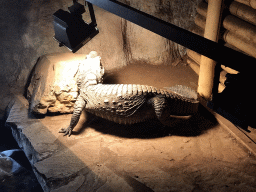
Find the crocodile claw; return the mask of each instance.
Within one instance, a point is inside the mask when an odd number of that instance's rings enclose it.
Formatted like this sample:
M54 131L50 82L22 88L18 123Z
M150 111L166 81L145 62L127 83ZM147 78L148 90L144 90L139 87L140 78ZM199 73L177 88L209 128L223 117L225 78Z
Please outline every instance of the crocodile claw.
M72 129L71 131L70 127L66 128L65 130L65 128L61 128L59 132L60 133L64 133L63 137L64 136L68 135L70 137L72 133Z

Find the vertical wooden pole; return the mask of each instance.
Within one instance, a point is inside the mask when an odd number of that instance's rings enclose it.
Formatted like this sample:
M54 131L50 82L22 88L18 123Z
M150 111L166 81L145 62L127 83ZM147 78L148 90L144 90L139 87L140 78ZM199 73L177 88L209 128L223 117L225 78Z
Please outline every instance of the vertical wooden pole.
M208 3L208 8L206 22L204 37L210 40L217 42L219 38L220 25L223 5L224 0L209 0ZM214 79L214 75L216 62L213 60L209 58L202 55L201 58L200 71L199 75L198 90L199 95L206 99L206 100L210 100L211 98L213 86Z

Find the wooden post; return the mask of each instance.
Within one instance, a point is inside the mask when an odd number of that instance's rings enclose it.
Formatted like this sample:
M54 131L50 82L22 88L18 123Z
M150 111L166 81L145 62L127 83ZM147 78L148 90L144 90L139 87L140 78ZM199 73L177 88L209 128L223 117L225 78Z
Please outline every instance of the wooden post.
M219 38L219 31L221 23L220 24L221 19L223 4L224 0L209 0L208 3L208 7L204 37L210 40L217 42ZM201 60L198 87L198 94L207 100L210 100L211 98L213 86L214 79L214 75L216 62L213 60L204 56L201 56Z

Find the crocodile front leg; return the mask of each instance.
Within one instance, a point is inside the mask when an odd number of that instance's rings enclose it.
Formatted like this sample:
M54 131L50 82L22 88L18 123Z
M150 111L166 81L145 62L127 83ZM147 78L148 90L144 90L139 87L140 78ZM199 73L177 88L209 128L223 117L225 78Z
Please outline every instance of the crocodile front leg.
M75 101L73 116L72 114L70 125L66 128L61 128L59 132L60 133L64 133L64 136L68 135L69 137L72 133L72 131L77 124L80 118L82 112L86 105L86 103L82 97L82 96L79 95L76 102Z

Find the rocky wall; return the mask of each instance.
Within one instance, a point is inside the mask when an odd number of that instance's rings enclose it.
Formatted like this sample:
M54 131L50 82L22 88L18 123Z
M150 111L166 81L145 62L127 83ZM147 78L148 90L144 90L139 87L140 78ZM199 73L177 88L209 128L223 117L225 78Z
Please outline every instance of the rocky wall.
M21 1L11 0L9 1L0 1L0 23L1 31L0 40L1 44L0 49L1 54L0 59L0 86L2 91L0 95L1 102L0 109L0 117L3 117L5 108L12 99L13 95L19 93L23 93L30 73L39 57L46 54L57 53L63 53L70 52L64 47L59 47L57 43L53 40L54 33L53 26L53 13L59 9L67 10L68 6L72 5L72 0L57 0L53 1L47 0L36 0L32 1L26 0ZM93 50L97 51L101 57L103 64L106 70L124 66L137 60L142 60L152 64L171 64L173 60L182 56L185 54L185 49L163 38L103 10L99 8L95 7L95 13L100 33L76 53L81 54L87 54ZM147 1L121 0L125 3L129 4L133 7L165 20L179 26L189 29L193 28L193 22L195 14L195 8L199 0L153 0ZM88 11L84 16L84 20L88 20ZM78 2L83 3L83 1Z
M151 64L171 64L173 61L182 57L186 54L186 48L175 43L151 32L132 23L127 21L123 21L122 26L123 30L121 31L126 35L124 39L124 50L129 61L139 60L143 60ZM119 0L119 1L139 10L154 16L170 23L188 30L192 30L195 24L193 19L196 13L195 9L196 5L202 0L150 0L146 1L128 0Z

